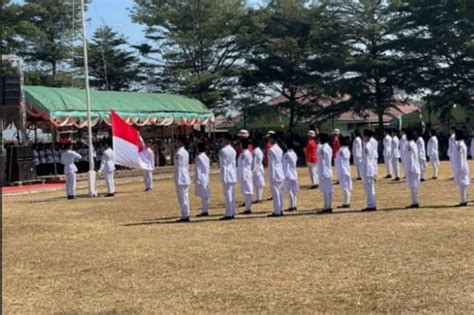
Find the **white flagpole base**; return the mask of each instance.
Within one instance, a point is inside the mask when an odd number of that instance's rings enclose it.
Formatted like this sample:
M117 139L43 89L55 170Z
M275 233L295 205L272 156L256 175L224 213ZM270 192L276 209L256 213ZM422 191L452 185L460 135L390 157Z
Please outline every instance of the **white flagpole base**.
M96 172L94 171L89 171L88 174L89 174L88 181L89 196L91 197L95 197L97 196L96 185Z

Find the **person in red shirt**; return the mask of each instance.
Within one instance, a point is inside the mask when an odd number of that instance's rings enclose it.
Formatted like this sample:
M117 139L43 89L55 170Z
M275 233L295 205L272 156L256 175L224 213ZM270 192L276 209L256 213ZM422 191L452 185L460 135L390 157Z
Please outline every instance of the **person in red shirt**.
M333 151L333 159L335 159L336 155L340 148L341 147L339 138L340 136L340 130L338 129L334 129L333 133L333 137L331 142L331 146Z
M319 178L317 168L317 163L318 161L317 156L318 144L316 140L316 135L315 131L311 130L307 133L308 139L307 144L304 150L306 158L306 162L309 170L309 174L311 182L311 189L315 189L319 187Z

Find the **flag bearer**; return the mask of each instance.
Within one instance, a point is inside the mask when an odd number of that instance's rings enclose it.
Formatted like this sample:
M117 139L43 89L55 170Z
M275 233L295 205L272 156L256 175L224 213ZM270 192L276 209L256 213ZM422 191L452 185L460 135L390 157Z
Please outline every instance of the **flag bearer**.
M190 183L189 166L189 154L185 147L187 143L186 136L180 135L177 140L177 149L174 158L174 178L178 200L180 206L181 212L181 218L176 222L189 222L190 220L189 188Z
M75 164L75 160L79 160L83 157L73 150L73 144L71 143L68 148L62 153L61 158L61 162L64 166L64 172L66 180L66 191L67 199L74 199L76 195L76 174L78 170Z
M106 149L103 153L101 159L101 165L98 171L104 173L106 183L108 191L105 197L113 197L115 194L115 184L114 180L115 162L115 156L114 152L111 147L111 143L108 141L106 144Z
M341 189L343 194L343 203L341 208L350 208L351 192L353 188L352 183L350 161L351 154L348 147L349 145L349 137L341 137L341 148L336 155L335 165L336 167L336 171Z
M293 143L290 139L287 144L287 149L283 157L283 161L284 183L284 191L289 194L289 206L288 211L297 211L297 193L299 190L298 178L297 167L297 156L294 150Z
M194 178L195 188L195 195L201 199L202 209L201 213L197 215L199 217L208 216L209 204L209 199L211 194L210 189L209 179L210 171L210 161L206 153L206 143L201 141L197 143L198 155L195 160L195 174Z

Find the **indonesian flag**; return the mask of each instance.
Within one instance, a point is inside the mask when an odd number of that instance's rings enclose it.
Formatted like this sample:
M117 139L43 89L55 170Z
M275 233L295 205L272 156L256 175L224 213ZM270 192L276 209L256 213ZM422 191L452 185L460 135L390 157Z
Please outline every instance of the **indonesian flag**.
M148 160L144 150L145 148L144 143L138 131L128 124L117 114L113 111L111 111L111 120L113 140L113 144L115 159L115 163L130 168L148 170L153 170L153 162Z

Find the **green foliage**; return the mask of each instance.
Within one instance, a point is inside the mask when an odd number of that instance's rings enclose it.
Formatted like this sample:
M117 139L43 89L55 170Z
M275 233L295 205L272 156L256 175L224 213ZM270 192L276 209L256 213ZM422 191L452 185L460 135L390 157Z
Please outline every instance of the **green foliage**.
M237 63L241 58L242 51L238 45L241 26L241 19L245 12L244 0L162 0L158 1L136 0L133 12L133 21L146 25L146 39L153 41L153 45L143 44L137 47L143 55L149 57L149 72L157 79L150 82L159 89L183 94L200 99L204 103L211 108L228 105L227 102L233 94L232 83L235 79Z
M141 80L139 60L131 51L124 49L127 44L126 39L113 30L107 25L96 30L93 36L92 42L88 46L90 85L105 90L129 90L133 85ZM83 58L79 58L75 60L76 66L83 68Z

